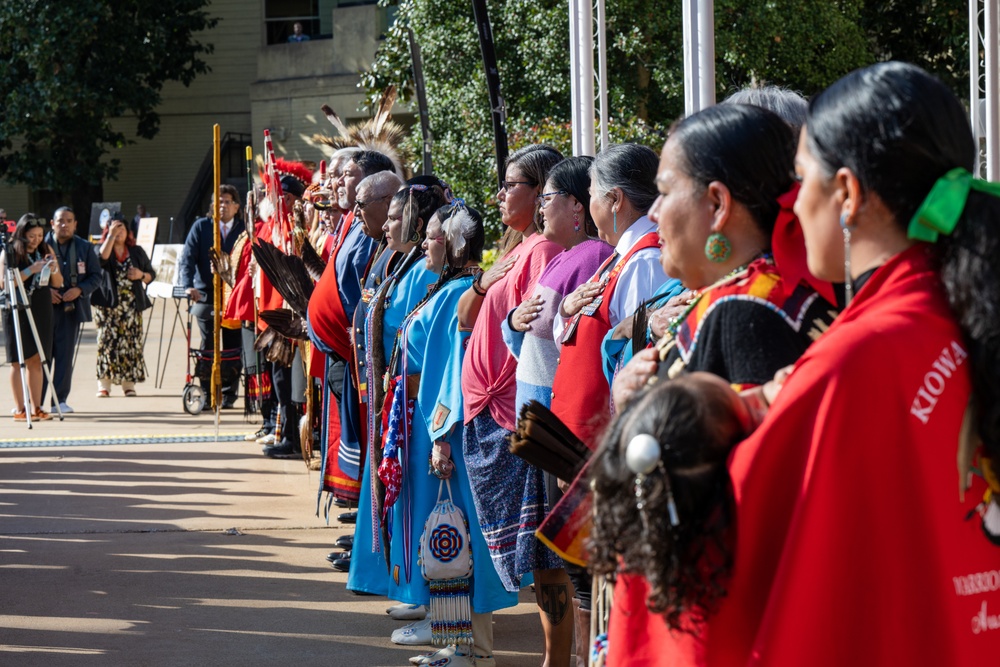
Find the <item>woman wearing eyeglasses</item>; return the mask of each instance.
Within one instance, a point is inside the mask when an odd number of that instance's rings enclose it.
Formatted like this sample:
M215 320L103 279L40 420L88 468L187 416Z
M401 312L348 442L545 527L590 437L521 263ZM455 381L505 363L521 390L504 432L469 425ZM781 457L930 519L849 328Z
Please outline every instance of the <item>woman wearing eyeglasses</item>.
M534 570L534 563L517 564L518 542L526 539L533 543L535 526L521 525L521 506L541 503L544 499L537 494L523 499L524 477L508 449L508 437L515 427L516 378L517 359L508 351L500 327L511 311L534 292L538 280L548 263L565 248L542 235L538 203L551 168L564 157L551 146L536 145L523 148L510 155L506 164L503 186L498 194L501 217L508 230L508 237L523 239L502 256L492 268L474 281L459 301L459 326L471 331L462 372L465 429L463 439L463 452L473 491L478 516L488 530L484 531L494 565L506 590L519 591L522 573Z
M503 334L509 350L518 360L517 373L516 415L532 399L549 406L553 379L558 365L559 351L553 332L553 322L559 318L558 309L563 298L589 279L613 252L612 246L597 238L598 231L590 211L590 169L594 159L590 157L570 157L557 164L550 173L539 199L544 225L543 236L565 249L548 264L531 296L510 312L503 324ZM566 604L572 598L588 611L590 586L585 570L571 570L568 577L562 560L528 533L540 524L548 507L552 506L560 495L555 479L513 455L505 464L511 476L520 479L520 496L511 496L512 511L519 510L526 533L518 536L516 560L521 575L533 570L540 608L552 607L541 596L553 597L553 591L561 591ZM577 636L586 646L589 630L580 632L586 616L568 611L564 614L540 614L547 639L544 664L555 666L569 664L574 622L577 617Z
M28 212L18 221L8 246L13 255L12 268L19 273L28 301L29 309L46 359L50 358L52 345L53 315L50 287L60 288L64 282L54 252L43 240L47 225L45 221ZM45 421L52 417L41 408L43 371L40 353L26 311L19 312L18 317L21 345L19 351L15 334L13 310L6 295L6 268L9 258L3 252L0 256L0 288L5 291L1 299L7 359L11 366L11 388L15 400L14 421L27 421L27 409L20 376L20 359L24 363L27 373L33 420ZM22 303L20 294L15 294L16 303ZM12 290L19 292L16 280Z

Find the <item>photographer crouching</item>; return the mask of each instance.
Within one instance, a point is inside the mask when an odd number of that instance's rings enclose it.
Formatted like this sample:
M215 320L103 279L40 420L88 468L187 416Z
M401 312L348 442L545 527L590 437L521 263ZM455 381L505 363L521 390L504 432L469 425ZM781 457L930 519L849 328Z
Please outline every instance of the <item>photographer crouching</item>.
M67 402L71 389L75 352L83 323L92 321L90 296L101 284L101 264L94 246L85 239L76 235L77 222L73 209L63 206L54 211L51 228L44 241L54 250L64 280L61 288L51 290L53 309L53 335L52 350L54 394L51 402L58 403L62 414L68 414L74 411Z
M10 239L0 257L0 288L7 292L7 279L15 274L7 272L8 261L12 270L19 273L27 298L28 309L17 311L18 326L20 333L20 350L15 332L15 309L11 307L10 299L5 297L2 308L7 358L12 367L11 376L12 394L15 400L14 421L26 421L29 407L26 403L20 375L20 360L23 359L27 374L33 422L48 420L52 417L41 408L43 370L39 350L39 342L46 358L50 356L52 343L53 309L50 287L60 288L63 284L63 277L55 258L54 250L43 242L47 221L28 212L20 218ZM16 279L12 279L16 303L21 303L21 296L17 289ZM29 313L34 322L38 337L36 342L29 319Z

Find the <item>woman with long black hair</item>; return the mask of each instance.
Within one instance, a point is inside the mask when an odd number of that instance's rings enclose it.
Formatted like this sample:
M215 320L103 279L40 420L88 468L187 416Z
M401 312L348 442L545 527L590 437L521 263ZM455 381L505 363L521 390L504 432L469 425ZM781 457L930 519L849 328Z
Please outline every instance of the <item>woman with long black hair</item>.
M737 503L734 577L708 638L708 661L713 664L765 663L795 665L976 664L1000 653L1000 587L995 582L1000 559L1000 510L993 461L1000 461L1000 283L996 261L1000 254L1000 186L975 179L969 172L977 149L962 105L945 85L915 66L890 61L852 72L812 100L794 165L803 185L795 208L802 224L810 272L823 279L847 281L849 304L825 334L799 359L758 432L738 447L729 464Z
M14 328L14 310L4 296L3 319L7 358L11 366L11 386L16 405L13 413L14 421L27 421L27 399L31 402L32 420L43 421L52 418L41 406L43 373L40 352L44 352L46 360L51 357L53 322L53 314L50 287L62 287L63 280L53 249L44 242L46 221L28 212L20 218L10 239L8 247L13 256L0 255L0 290L5 290L6 270L7 265L19 273L28 299L28 309L17 313L21 344L19 351ZM28 377L29 397L24 397L20 374L22 360ZM28 311L32 316L43 349L39 350L28 319ZM15 297L17 304L22 302L15 285Z

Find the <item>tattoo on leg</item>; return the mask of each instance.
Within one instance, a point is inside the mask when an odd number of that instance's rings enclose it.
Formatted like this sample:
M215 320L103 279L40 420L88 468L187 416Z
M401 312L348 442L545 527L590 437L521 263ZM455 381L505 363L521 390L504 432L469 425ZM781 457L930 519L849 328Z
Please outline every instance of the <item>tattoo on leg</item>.
M539 586L539 595L538 604L540 608L546 615L553 626L559 625L564 619L571 604L571 599L569 593L569 587L565 584L561 583L559 584L543 584Z

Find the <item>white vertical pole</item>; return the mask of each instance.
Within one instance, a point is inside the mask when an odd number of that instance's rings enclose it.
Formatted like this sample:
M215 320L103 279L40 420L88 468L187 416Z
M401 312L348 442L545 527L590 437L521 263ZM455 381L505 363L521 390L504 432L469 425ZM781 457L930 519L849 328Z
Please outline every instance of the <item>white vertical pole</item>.
M696 25L697 17L697 0L682 0L683 48L685 107L685 115L690 115L697 111L700 107L698 103L698 77L697 73L698 61L698 37Z
M998 87L998 38L1000 38L1000 23L998 13L998 0L985 0L985 29L984 33L985 51L986 87L986 142L987 180L994 181L1000 180L1000 120L1000 115L998 115L998 102L1000 102L1000 87Z
M579 21L577 27L577 36L579 41L578 56L578 67L580 84L578 98L580 121L580 155L595 155L595 134L594 75L593 8L590 0L578 0L577 6Z
M697 18L698 36L698 109L703 109L715 104L715 52L714 29L714 0L698 0Z
M980 41L978 23L979 7L981 0L969 0L968 6L969 10L969 83L970 87L969 96L969 111L971 127L976 147L973 172L974 176L979 177L982 169L979 145L979 141L982 135L980 123L979 61L980 57Z
M577 9L578 3L582 0L569 0L569 30L570 64L571 104L571 121L572 152L575 157L581 154L579 138L580 126L578 103L579 94L578 63L578 49L577 28L578 24Z
M597 27L598 49L598 70L600 129L600 145L602 151L610 145L608 125L609 121L608 106L608 83L606 29L605 0L597 0Z

